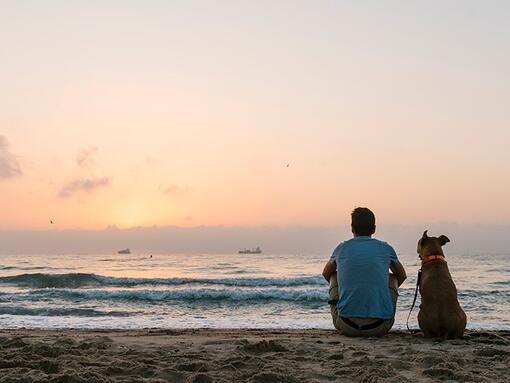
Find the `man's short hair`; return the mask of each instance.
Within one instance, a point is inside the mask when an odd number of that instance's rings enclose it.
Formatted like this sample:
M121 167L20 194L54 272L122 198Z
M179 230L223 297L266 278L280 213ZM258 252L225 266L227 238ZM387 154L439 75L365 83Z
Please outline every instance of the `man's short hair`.
M369 209L365 207L357 207L352 211L351 216L351 222L352 228L355 233L360 236L369 236L375 233L375 216L373 212Z

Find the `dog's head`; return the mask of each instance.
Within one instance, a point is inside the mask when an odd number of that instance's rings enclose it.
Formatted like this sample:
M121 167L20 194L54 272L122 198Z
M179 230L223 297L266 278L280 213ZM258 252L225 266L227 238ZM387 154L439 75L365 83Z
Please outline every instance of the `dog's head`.
M449 242L450 242L449 238L444 235L440 235L439 237L429 237L426 230L423 234L423 236L419 239L417 247L417 251L421 260L430 255L444 255L442 250L442 246Z

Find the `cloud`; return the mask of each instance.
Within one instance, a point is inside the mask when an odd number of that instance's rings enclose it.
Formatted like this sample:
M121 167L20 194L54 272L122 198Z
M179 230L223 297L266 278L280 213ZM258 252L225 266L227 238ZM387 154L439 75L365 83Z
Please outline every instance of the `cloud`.
M93 158L96 153L98 152L98 148L96 147L89 147L91 148L82 149L78 154L76 158L76 161L79 167L84 168L88 168L93 167L96 163L94 158Z
M0 178L11 178L23 175L22 174L22 171L19 163L17 157L10 152L10 146L8 141L6 137L0 134Z
M185 195L189 193L190 189L188 186L182 186L174 184L162 189L163 194L168 195Z
M100 178L94 178L78 179L74 180L63 186L58 195L63 198L67 198L77 193L82 192L91 193L99 188L106 187L111 183L111 179L107 177Z

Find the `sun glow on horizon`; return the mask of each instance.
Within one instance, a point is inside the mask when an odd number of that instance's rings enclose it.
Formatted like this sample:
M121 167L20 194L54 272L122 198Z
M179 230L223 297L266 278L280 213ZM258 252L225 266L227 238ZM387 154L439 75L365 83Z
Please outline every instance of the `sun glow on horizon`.
M100 229L107 227L228 225L241 226L337 225L346 223L353 206L370 206L384 222L411 224L422 222L510 223L509 118L506 100L510 99L510 57L507 47L509 5L479 7L427 4L428 13L422 12L424 5L412 4L389 12L379 6L367 7L355 3L329 4L275 2L270 4L219 2L169 4L157 1L148 6L108 2L71 4L54 0L53 5L10 3L0 16L0 41L4 53L0 75L0 213L0 230L61 228ZM437 15L448 15L449 24Z

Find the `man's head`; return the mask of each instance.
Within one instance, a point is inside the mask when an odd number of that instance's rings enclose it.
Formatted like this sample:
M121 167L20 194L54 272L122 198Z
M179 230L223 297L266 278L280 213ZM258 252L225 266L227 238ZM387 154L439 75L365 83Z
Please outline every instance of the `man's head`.
M352 211L351 216L351 223L352 233L356 236L370 236L374 234L376 229L375 220L375 216L373 212L369 209L365 207L357 207Z

